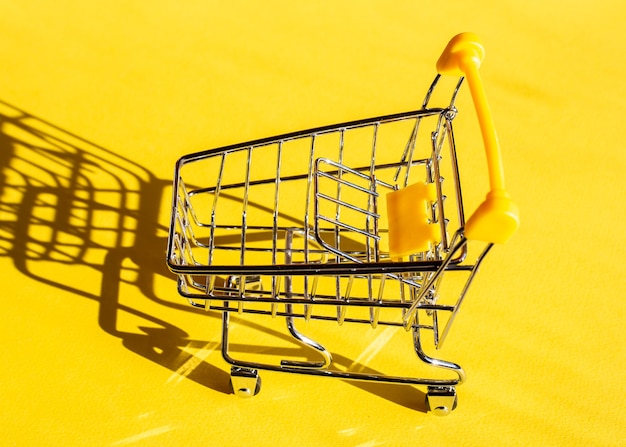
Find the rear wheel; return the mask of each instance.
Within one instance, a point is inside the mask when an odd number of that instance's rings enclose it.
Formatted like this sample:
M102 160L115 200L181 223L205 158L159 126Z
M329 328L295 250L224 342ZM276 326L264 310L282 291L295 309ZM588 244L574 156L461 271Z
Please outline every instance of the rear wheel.
M447 415L456 408L458 401L455 388L453 387L429 387L426 394L426 406L429 411L436 415L441 416Z
M258 373L258 370L246 368L232 367L231 372L230 383L233 393L239 397L246 398L252 397L258 394L261 388L261 378Z

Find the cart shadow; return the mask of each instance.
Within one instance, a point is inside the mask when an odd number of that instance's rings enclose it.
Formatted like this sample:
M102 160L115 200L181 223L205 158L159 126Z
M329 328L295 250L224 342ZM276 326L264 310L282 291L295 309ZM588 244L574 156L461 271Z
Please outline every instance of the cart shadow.
M197 357L194 353L207 348L212 342L192 338L184 330L168 321L167 312L198 312L172 291L172 300L159 296L155 288L156 279L172 282L168 290L176 291L176 284L165 263L167 228L158 222L161 205L171 180L159 179L147 169L121 156L0 100L0 257L10 257L17 271L36 281L98 304L98 324L103 331L119 339L126 349L173 372L171 380L184 378L221 393L231 393L229 373ZM419 405L425 395L413 387L389 384L351 381L354 386L403 406L424 411ZM279 333L253 322L244 322L248 326L294 344L294 348L280 354L301 355L301 349L288 334ZM127 286L139 290L149 306L128 301ZM254 346L232 345L233 352L248 353ZM353 365L351 359L335 356L338 365ZM129 319L135 322L130 329L119 322ZM208 312L205 318L218 318L219 314ZM377 373L359 365L362 371ZM147 311L157 305L158 311Z
M143 357L175 372L192 356L188 352L206 345L206 341L189 339L188 334L156 313L144 311L140 303L128 302L130 294L125 294L123 288L129 286L138 289L142 297L163 306L158 313L164 315L168 308L187 313L194 310L181 301L169 301L159 297L154 289L155 277L167 278L171 283L171 290L176 291L175 283L165 264L166 228L157 221L164 193L170 182L155 177L150 171L127 159L0 100L0 257L10 257L17 271L39 282L79 297L91 300L98 303L98 324L105 332L120 339L124 347ZM185 377L204 386L227 393L228 373L203 361ZM121 329L120 320L130 318L137 322L134 327Z

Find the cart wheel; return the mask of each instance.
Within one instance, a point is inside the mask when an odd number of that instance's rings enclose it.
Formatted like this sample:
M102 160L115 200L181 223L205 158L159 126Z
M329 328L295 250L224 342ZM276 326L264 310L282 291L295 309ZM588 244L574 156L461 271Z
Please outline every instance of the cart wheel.
M237 367L231 367L231 374L230 383L232 392L239 397L248 398L256 395L260 392L261 386L261 378L259 375L257 370Z
M427 410L436 415L441 416L447 415L456 408L458 401L457 395L454 387L429 387L425 397Z

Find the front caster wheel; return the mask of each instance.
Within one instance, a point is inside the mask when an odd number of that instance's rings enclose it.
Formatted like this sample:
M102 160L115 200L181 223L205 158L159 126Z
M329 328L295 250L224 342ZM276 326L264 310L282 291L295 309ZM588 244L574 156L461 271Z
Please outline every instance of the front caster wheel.
M455 389L454 387L429 387L426 396L426 404L428 411L431 411L434 415L443 416L447 415L456 408L458 400Z
M261 388L261 378L259 375L257 370L253 369L235 367L231 367L231 374L230 383L233 393L239 397L246 398L252 397L258 394Z

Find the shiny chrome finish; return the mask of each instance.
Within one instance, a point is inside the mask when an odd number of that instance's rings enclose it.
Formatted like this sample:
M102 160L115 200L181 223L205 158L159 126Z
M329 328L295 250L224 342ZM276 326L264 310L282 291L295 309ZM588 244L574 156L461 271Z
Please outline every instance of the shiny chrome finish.
M419 110L348 122L218 148L184 156L176 163L167 254L168 268L178 276L178 290L194 307L222 313L222 356L231 366L233 393L247 398L260 390L259 370L356 380L427 386L427 404L434 413L447 414L456 406L456 386L463 382L466 374L458 364L432 356L430 352L442 346L479 267L492 245L485 246L473 262L470 255L477 251L464 236L465 219L452 121L459 115L454 103L463 79L452 85L450 99L437 106L431 105L443 81L436 76ZM433 377L400 376L345 370L334 363L331 351L296 328L296 321L327 321L338 325L367 324L374 328L391 327L412 332L411 347L419 360L432 369ZM428 203L430 221L440 229L441 239L427 250L401 260L391 259L387 247L388 229L385 212L385 194L416 182L435 183L436 199ZM230 348L231 315L235 311L243 318L252 314L285 319L287 333L314 356L311 360L280 359L272 363L261 363L235 357ZM456 288L451 292L445 288L449 280Z
M248 398L253 396L259 393L261 386L261 380L257 370L233 366L231 369L231 384L233 393L239 397Z
M457 404L457 397L455 387L429 387L425 398L427 409L437 416L445 416L455 409Z
M316 362L314 361L304 361L282 360L280 366L298 368L328 368L332 362L332 355L326 348L314 340L306 336L297 330L295 326L294 317L287 315L286 320L288 330L292 337L304 345L319 352L323 356L323 361ZM293 232L287 231L286 237L285 264L292 264ZM290 296L292 292L292 280L291 276L285 276L285 285L287 296ZM287 314L293 313L293 306L290 302L285 304Z

